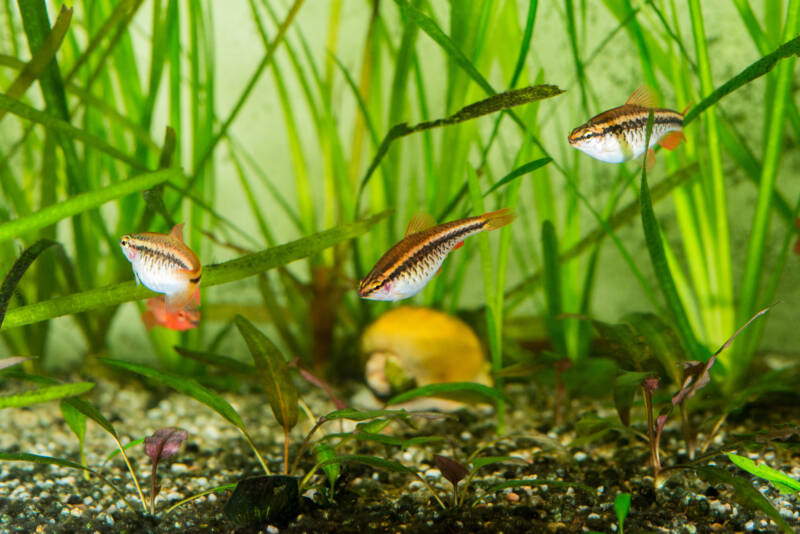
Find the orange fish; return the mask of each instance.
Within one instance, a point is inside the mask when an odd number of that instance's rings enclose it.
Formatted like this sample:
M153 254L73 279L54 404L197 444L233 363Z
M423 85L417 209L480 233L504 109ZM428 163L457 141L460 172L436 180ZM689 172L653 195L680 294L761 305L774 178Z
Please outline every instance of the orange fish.
M183 331L196 328L200 321L200 310L192 304L173 312L168 311L166 305L165 297L155 297L147 300L148 310L142 313L142 320L147 330L151 330L154 326L159 326L177 331ZM199 288L195 292L194 299L198 305L200 302L200 293Z
M131 262L137 284L142 284L153 291L164 294L167 311L176 312L184 308L190 303L201 279L202 265L193 251L183 243L182 234L183 223L177 225L167 234L148 232L124 235L120 239L120 245L127 259Z

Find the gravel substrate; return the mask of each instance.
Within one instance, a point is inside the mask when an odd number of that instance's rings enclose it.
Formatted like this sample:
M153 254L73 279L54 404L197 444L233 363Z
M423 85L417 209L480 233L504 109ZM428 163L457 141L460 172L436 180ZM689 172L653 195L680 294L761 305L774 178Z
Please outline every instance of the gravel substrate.
M309 488L303 513L282 532L544 532L619 531L613 503L620 491L632 493L631 510L624 526L628 532L777 532L777 526L762 513L738 504L729 486L708 484L689 471L680 472L655 492L648 464L649 448L612 432L580 449L563 446L575 437L573 425L552 429L552 414L539 399L548 398L531 387L512 385L507 389L512 402L507 421L508 436L497 439L491 408L478 406L460 410L451 418L420 422L417 431L394 422L391 427L399 436L441 435L446 441L405 449L357 442L345 452L390 458L418 471L448 505L452 500L452 488L433 464L433 455L442 454L463 461L479 447L486 446L480 456L514 456L520 460L483 467L473 481L463 508L443 510L420 481L414 477L355 464L344 466L336 488L336 503L327 502L323 489L328 482L318 474ZM229 494L211 494L164 514L169 505L206 489L263 474L257 459L236 429L211 410L187 397L164 390L146 390L131 383L126 386L98 386L89 398L118 429L123 443L148 435L160 427L173 426L188 430L189 437L178 454L158 469L162 490L156 501L157 517L142 514L135 488L119 455L104 465L104 459L116 447L108 434L89 421L86 442L87 462L123 491L134 510L97 478L86 480L80 471L29 463L0 462L0 533L69 532L278 532L276 527L238 528L221 513ZM56 402L24 409L4 410L0 422L0 452L25 452L78 460L78 441L64 422ZM263 395L224 395L239 412L274 473L281 471L282 433L276 426ZM730 419L713 447L734 434L767 429L779 423L800 423L798 410L762 410L755 408ZM800 528L800 497L781 494L766 482L751 477L718 456L715 464L750 481L795 529ZM753 455L800 480L797 435L788 447L767 448ZM684 461L679 427L669 424L662 442L664 465ZM141 444L128 450L146 496L149 500L150 462ZM487 493L485 488L509 479L534 479L574 484L542 484ZM574 416L593 410L605 416L614 413L605 405L592 406L583 400L573 400L567 414ZM332 409L327 400L313 391L303 397L317 416ZM297 443L311 426L306 418L292 432ZM301 476L313 463L309 454L298 465ZM338 423L328 423L327 432L342 431Z

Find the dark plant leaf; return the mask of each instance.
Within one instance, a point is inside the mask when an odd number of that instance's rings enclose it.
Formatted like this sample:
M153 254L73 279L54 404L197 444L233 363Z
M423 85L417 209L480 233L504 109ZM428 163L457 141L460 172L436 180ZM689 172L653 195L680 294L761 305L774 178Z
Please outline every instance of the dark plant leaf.
M262 386L270 404L273 414L280 425L288 431L296 424L298 415L297 392L290 375L288 366L278 348L251 323L240 315L236 315L235 323L247 344L255 363Z
M54 241L45 239L41 239L26 249L14 263L6 276L0 289L0 326L2 325L9 302L17 285L22 277L30 266L42 252L54 245L59 244ZM6 223L3 227L10 223Z
M626 428L630 423L630 412L634 399L636 393L641 386L643 380L650 375L644 372L628 372L624 371L616 376L613 395L616 409L622 423Z
M223 512L226 517L240 527L262 527L266 525L273 525L283 529L300 514L300 499L297 478L287 476L261 476L246 479L239 482L236 488L224 507Z
M720 468L704 466L705 467L695 467L694 469L698 476L708 483L713 484L725 484L732 487L734 491L733 498L743 506L752 509L761 511L774 521L778 527L786 534L791 534L793 529L767 499L758 491L753 487L749 480L737 477L725 470Z
M442 474L453 486L457 486L457 484L469 474L469 470L462 464L448 457L440 455L434 455L434 462L435 464Z
M186 430L169 427L157 430L150 436L145 439L145 451L147 456L157 464L160 460L168 458L175 455L179 450L181 443L188 438L188 433Z

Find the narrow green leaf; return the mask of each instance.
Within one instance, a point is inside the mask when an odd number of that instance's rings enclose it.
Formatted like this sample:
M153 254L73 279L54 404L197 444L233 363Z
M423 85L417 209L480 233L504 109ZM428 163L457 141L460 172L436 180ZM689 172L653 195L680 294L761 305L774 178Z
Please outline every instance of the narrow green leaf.
M194 380L162 372L149 367L120 360L102 358L101 362L133 372L156 381L191 397L209 407L243 432L245 429L244 422L232 406L220 396L202 386Z
M631 499L631 493L619 493L615 499L614 506L619 525L619 530L620 534L624 534L624 522L630 509Z
M527 461L519 457L507 456L488 456L486 457L482 457L476 458L471 461L472 468L472 472L475 472L483 467L495 464L510 462L522 463L528 465Z
M704 361L708 359L708 351L697 340L684 309L676 288L667 260L659 226L653 210L647 179L646 163L643 163L642 168L640 198L642 223L649 254L659 284L686 351L698 360ZM653 123L653 111L651 110L648 117L646 132L646 146L649 146Z
M529 103L553 97L564 91L553 85L538 85L496 94L492 91L492 96L464 107L454 114L447 117L431 121L426 121L410 126L405 123L394 125L382 140L361 182L358 195L360 197L371 177L395 140L418 132L460 123L502 110Z
M142 163L112 146L102 139L90 133L86 130L78 128L63 120L59 119L48 113L35 109L20 101L0 93L0 110L8 112L21 118L38 124L67 138L77 140L110 156L115 159L127 164L136 170L143 171L149 170Z
M531 161L515 169L499 180L488 190L484 193L484 197L504 186L510 182L526 174L538 169L551 162L551 158L547 157Z
M765 464L757 464L751 459L732 453L728 453L727 456L737 466L753 475L769 481L783 494L789 494L800 493L800 482L790 477L784 473Z
M343 225L275 247L234 259L224 263L204 267L201 287L209 287L235 281L308 257L334 245L351 239L368 231L376 223L386 216L389 212L384 212L367 219ZM93 289L87 291L16 308L9 311L2 326L3 330L62 316L120 304L125 302L153 297L151 291L130 281L124 283Z
M22 461L48 465L52 465L62 467L66 467L90 472L94 472L92 470L78 463L65 459L58 458L27 453L8 453L0 452L0 460L11 461Z
M112 184L106 187L74 196L62 202L48 206L30 215L4 223L0 225L0 242L15 238L29 232L33 232L51 225L61 220L87 211L98 207L108 202L152 187L170 180L182 177L180 169L168 169L151 173L142 174L129 179Z
M62 401L60 406L62 415L66 423L76 436L78 438L81 451L83 452L86 429L86 416L69 404L63 401Z
M409 438L404 438L378 433L363 431L336 433L327 434L323 439L327 440L336 439L354 439L358 441L365 441L379 443L386 445L397 446L403 449L413 446L419 446L444 441L444 438L440 436L420 436Z
M485 402L494 404L495 401L504 401L505 398L502 393L495 389L482 384L470 382L452 382L448 383L439 383L422 386L400 394L389 399L386 404L389 405L397 404L418 398L425 397L433 397L460 401L465 402Z
M780 530L787 534L793 533L792 527L784 520L780 514L766 498L758 491L753 487L749 480L737 477L723 469L705 466L706 467L695 467L694 470L698 476L708 483L713 484L725 484L732 487L734 491L733 498L744 506L756 510L760 510L772 520L774 521Z
M172 348L182 356L209 365L214 366L229 372L251 377L256 376L256 367L227 356L210 352L201 351L197 351L177 346Z
M88 391L94 387L94 383L88 382L77 382L73 383L44 387L20 393L0 396L0 409L12 407L22 407L49 401L82 394Z
M715 104L724 97L750 82L770 72L780 60L800 55L800 37L796 37L782 45L772 53L762 57L735 76L720 86L695 106L688 111L684 118L684 125L688 124L703 112Z
M4 93L11 98L19 99L33 82L40 76L49 65L58 50L69 27L72 15L72 9L63 4L61 10L49 34L28 63L24 67ZM0 120L5 116L5 111L0 111Z
M94 405L83 399L74 398L70 399L67 399L63 402L69 405L74 409L81 413L95 422L117 440L119 436L114 426L107 420Z
M343 455L337 457L328 459L320 463L319 467L324 468L326 465L348 463L358 463L393 472L408 474L418 476L416 471L397 462L377 457L364 455Z
M546 219L542 224L541 235L543 259L544 289L547 306L547 326L555 351L562 356L567 356L564 322L559 317L562 312L562 291L561 268L559 260L558 243L553 222Z
M405 410L376 410L362 411L350 408L334 411L323 416L325 420L345 419L355 421L364 421L384 417L400 417L404 418L414 414L416 412L409 412Z
M147 438L144 437L133 440L126 444L122 448L123 450L127 450L138 445L143 443ZM103 465L121 453L121 450L118 448L109 453L104 460Z
M249 348L265 393L268 399L273 413L278 423L288 431L296 425L298 414L298 400L297 391L291 377L288 366L279 349L262 333L245 318L238 314L234 320L236 325Z

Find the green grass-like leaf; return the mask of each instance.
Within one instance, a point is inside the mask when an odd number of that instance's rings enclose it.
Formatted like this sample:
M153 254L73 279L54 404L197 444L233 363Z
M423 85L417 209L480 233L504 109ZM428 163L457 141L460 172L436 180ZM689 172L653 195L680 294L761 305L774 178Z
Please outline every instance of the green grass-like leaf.
M91 382L75 382L75 383L55 385L40 388L15 394L0 396L0 409L8 408L21 407L47 402L54 400L83 394L93 388L95 384Z
M29 215L4 223L0 227L0 242L15 238L29 232L34 232L51 225L61 220L96 208L110 201L118 199L134 193L146 190L168 181L181 178L183 173L177 169L169 169L150 173L142 174L106 187L74 196L62 202L48 206Z
M482 384L470 382L451 382L449 383L439 383L418 387L395 396L388 400L386 404L391 405L397 404L424 397L431 397L462 401L463 402L483 402L494 403L497 401L504 401L505 397L502 393L495 389Z
M0 325L3 324L9 302L20 280L30 266L41 253L50 247L56 244L54 241L41 239L25 250L19 258L14 263L6 276L0 289Z
M614 508L618 521L620 534L624 534L624 522L629 512L631 501L631 493L619 493L615 499L614 504Z
M800 482L790 477L784 473L765 464L757 464L751 459L732 453L728 453L727 456L737 466L753 475L769 481L783 494L793 494L800 493Z
M794 532L792 528L783 518L770 502L759 492L753 487L749 480L737 477L725 470L720 468L704 466L705 467L695 467L694 470L705 482L712 484L725 484L732 487L734 491L733 498L742 505L749 508L762 511L766 516L773 520L781 531L787 534Z

